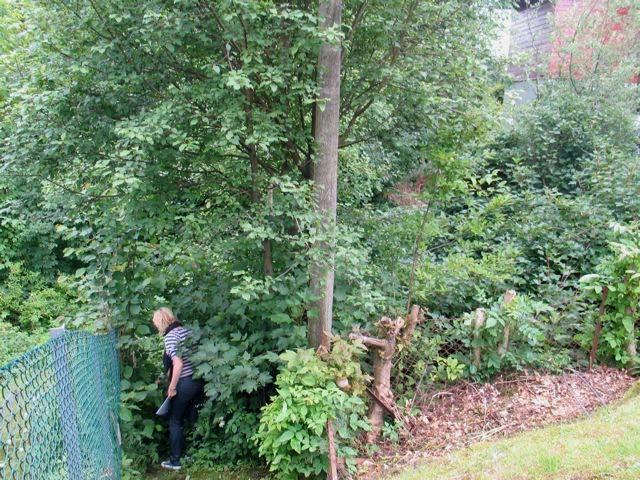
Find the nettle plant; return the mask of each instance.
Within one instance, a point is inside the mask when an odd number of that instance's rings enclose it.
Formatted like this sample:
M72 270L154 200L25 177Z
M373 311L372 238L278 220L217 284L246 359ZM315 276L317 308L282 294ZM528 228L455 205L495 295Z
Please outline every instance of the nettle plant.
M603 258L596 268L596 273L583 276L580 280L583 290L594 302L600 304L599 311L590 320L589 331L593 333L593 338L583 338L583 343L591 344L594 359L597 353L601 358L610 358L620 365L638 367L637 343L638 339L637 320L640 313L640 224L626 225L613 225L613 239L609 245L611 254ZM598 353L599 337L602 331L602 348Z
M278 479L319 478L325 476L328 468L328 452L327 421L333 421L335 433L335 439L338 457L344 460L347 469L354 470L356 450L354 444L358 432L370 428L364 416L366 408L362 395L369 379L362 371L358 359L365 350L360 342L351 343L337 337L332 340L332 349L330 353L318 354L312 349L289 350L279 356L285 364L276 379L277 393L263 409L258 431L253 438L259 448L259 452L267 461Z

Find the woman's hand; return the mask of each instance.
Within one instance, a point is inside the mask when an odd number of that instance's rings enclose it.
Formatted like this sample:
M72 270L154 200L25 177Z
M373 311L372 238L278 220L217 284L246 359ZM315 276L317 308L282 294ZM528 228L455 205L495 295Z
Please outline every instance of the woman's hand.
M172 376L170 380L169 388L167 394L168 397L171 398L175 396L177 392L176 393L176 388L179 381L180 375L182 371L183 366L183 362L181 358L176 355L172 360L173 367L172 368Z

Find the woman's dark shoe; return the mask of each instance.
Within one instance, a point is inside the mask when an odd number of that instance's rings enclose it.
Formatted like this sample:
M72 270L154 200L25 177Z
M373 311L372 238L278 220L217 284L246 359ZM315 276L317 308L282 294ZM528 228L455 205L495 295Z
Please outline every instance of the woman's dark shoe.
M168 460L161 463L161 467L167 469L176 471L181 469L181 466L180 462L176 462Z

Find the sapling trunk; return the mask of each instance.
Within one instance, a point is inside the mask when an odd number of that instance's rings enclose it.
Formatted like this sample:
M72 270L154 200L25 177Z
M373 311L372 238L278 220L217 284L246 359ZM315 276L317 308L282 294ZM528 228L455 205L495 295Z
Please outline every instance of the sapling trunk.
M592 347L590 352L589 361L589 371L593 368L597 354L599 343L599 339L601 334L602 328L602 323L603 319L606 309L606 303L608 296L609 290L607 286L604 286L602 291L598 317L596 321L592 343Z

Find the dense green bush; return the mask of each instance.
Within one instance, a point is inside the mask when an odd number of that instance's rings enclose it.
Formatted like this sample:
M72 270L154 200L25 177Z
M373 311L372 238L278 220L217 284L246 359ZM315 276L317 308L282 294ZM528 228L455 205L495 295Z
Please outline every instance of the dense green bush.
M276 380L277 392L263 410L258 431L253 439L259 446L260 455L264 456L278 478L294 480L300 478L324 478L328 469L328 442L326 432L328 420L333 421L338 455L346 461L347 468L353 470L356 451L352 446L358 431L366 430L370 427L363 417L366 407L362 396L367 379L360 369L359 356L364 351L362 345L352 345L338 338L333 341L332 351L320 356L312 349L288 351L280 355L284 365Z
M550 314L554 311L549 305L536 301L525 295L517 295L509 305L502 305L501 301L491 305L486 312L486 320L482 328L478 343L481 348L482 362L478 368L471 364L469 371L473 376L487 378L502 370L520 370L529 367L555 372L560 371L570 363L570 358L558 348L549 332L551 328L550 321ZM510 341L508 351L500 352L499 346L502 340L507 326L510 332ZM471 330L473 322L473 315L468 315L464 324Z
M78 308L78 297L72 294L62 278L57 282L53 282L47 279L41 272L28 270L23 264L9 261L0 266L0 333L3 339L0 346L0 364L6 363L49 339L48 328L72 322Z
M627 95L576 94L568 83L550 82L533 103L510 110L481 143L464 153L475 159L459 179L466 185L455 198L434 202L429 191L417 197L431 209L396 207L389 221L375 225L391 259L397 259L399 267L390 267L398 277L397 283L406 285L409 279L411 243L423 231L413 294L416 302L430 309L430 317L408 349L400 353L394 376L399 391L410 394L417 383L428 384L431 378L449 380L458 363L466 368L458 373L484 379L500 371L529 367L558 371L568 366L585 366L596 300L582 295L579 279L594 270L601 260L609 256L607 224L627 222L640 216L640 173L637 148L638 133L633 125L634 111L621 98ZM483 306L488 315L479 340L484 360L478 371L471 363L473 310ZM501 356L496 351L506 322L516 325L510 351ZM504 312L497 300L507 288L520 292L514 305ZM620 344L624 332L619 332L615 341L611 330L604 335L605 342ZM605 345L602 358L610 357Z
M45 342L49 339L48 331L41 331L39 330L29 333L20 330L16 327L0 320L0 337L2 340L0 343L0 367L37 346Z
M605 306L601 319L599 311L592 311L587 324L590 327L597 321L602 322L601 344L598 353L601 359L614 361L621 366L632 366L638 363L638 310L640 306L640 230L637 223L629 226L614 225L611 234L610 253L602 258L592 274L585 275L581 280L584 290L594 303ZM593 332L593 328L587 328L584 335L580 336L585 348L590 348Z
M631 109L619 103L629 95L610 95L607 99L601 91L594 94L577 94L566 81L552 81L542 87L539 98L530 104L519 107L511 116L512 125L500 133L497 139L496 162L491 164L501 169L504 176L514 182L525 182L530 188L555 190L572 196L583 194L587 185L581 184L585 179L583 173L593 171L592 165L603 155L611 157L617 153L633 154L635 150L634 123ZM532 174L520 178L515 173L528 169ZM511 175L504 167L514 168Z
M27 332L61 325L73 319L77 310L77 298L72 295L64 284L60 282L53 283L46 280L40 273L26 270L21 263L11 263L0 271L0 276L3 280L0 289L0 320L18 326L22 330Z

